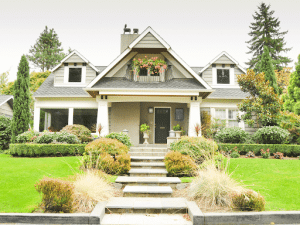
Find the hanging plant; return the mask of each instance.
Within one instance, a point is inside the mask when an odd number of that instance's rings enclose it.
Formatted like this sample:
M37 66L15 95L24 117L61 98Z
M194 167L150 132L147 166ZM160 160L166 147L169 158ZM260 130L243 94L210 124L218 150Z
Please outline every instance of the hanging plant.
M134 58L133 60L132 69L134 73L134 74L138 74L142 68L148 69L150 70L150 74L162 73L163 71L167 69L167 65L165 61L160 59L157 58L159 57L152 57L149 59L146 55L145 58L141 59L140 58L136 59Z

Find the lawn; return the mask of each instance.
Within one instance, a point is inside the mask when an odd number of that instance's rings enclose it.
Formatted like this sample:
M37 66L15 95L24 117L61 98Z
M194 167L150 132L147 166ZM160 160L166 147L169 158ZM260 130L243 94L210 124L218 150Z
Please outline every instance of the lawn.
M0 212L17 212L21 213L26 212L32 212L39 203L41 199L39 193L34 189L34 184L45 176L56 178L61 177L67 177L79 172L80 157L59 157L37 158L14 158L8 155L0 154Z

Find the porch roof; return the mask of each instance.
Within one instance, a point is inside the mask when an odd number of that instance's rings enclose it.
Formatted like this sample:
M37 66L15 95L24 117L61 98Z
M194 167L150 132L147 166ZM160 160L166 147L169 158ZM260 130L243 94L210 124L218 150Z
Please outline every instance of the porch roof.
M215 91L208 96L207 99L244 99L249 96L249 93L247 93L243 92L240 88L214 88Z

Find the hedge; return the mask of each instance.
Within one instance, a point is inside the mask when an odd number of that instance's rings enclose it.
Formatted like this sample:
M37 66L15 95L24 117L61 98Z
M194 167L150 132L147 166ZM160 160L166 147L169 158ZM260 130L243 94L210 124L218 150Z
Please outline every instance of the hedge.
M14 156L29 157L50 156L68 156L83 155L86 144L35 144L23 143L21 144L10 144L10 149L9 147L10 154Z
M284 156L293 157L300 156L300 145L296 145L278 144L228 144L220 143L218 145L219 147L219 151L229 151L236 147L236 151L240 152L240 154L245 155L247 152L252 151L256 154L254 155L260 155L260 151L261 149L265 150L269 149L272 156L274 154L272 153L280 152L284 154Z

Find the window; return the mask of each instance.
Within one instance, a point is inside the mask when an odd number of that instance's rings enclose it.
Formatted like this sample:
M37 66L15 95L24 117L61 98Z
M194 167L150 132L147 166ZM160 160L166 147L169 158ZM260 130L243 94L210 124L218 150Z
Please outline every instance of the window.
M229 69L217 69L217 84L230 84L230 76Z
M215 117L222 120L226 122L226 126L229 127L239 127L239 124L237 120L238 112L238 110L232 109L216 109L215 112Z
M147 76L148 74L148 70L145 68L141 68L139 74L139 76Z
M184 119L184 112L183 108L176 108L175 111L175 121L183 121Z
M82 76L82 68L69 68L69 78L68 82L81 82Z

